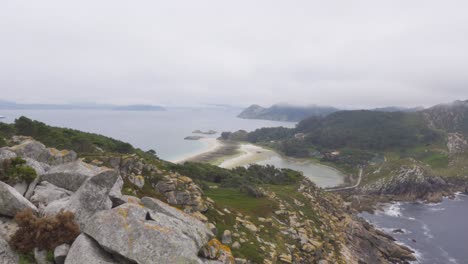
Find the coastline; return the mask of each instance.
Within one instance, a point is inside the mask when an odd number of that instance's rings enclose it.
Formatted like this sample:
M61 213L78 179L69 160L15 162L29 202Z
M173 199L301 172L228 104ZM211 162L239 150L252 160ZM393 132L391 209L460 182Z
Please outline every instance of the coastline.
M198 140L204 144L205 144L206 148L205 148L200 152L196 153L192 153L186 154L175 159L170 162L177 163L182 163L188 161L195 161L202 156L207 154L210 153L215 152L224 147L224 143L219 140L216 138L208 137L206 138L202 138Z
M274 151L252 144L241 143L238 147L239 154L233 157L225 157L222 161L218 166L223 168L230 169L235 167L248 165L254 163L264 160L266 160L274 155L275 153Z

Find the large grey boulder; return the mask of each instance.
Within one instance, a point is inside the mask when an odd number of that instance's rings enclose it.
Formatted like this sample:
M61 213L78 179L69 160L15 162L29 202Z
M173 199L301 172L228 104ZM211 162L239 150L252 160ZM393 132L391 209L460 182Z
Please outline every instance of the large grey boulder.
M70 197L64 197L64 198L57 200L53 201L44 208L40 208L42 209L40 211L42 215L47 216L52 216L58 213L63 210L64 211L70 211L69 209L69 205Z
M0 162L4 161L2 160L11 159L17 157L16 153L15 153L7 148L0 148Z
M26 181L21 181L23 182L18 182L13 185L13 188L19 193L24 196L28 188L28 185Z
M36 207L19 193L12 187L5 183L0 182L0 215L2 215L14 217L18 212L28 208L33 210L36 214L38 211Z
M41 175L41 180L46 181L56 186L72 191L77 191L84 182L91 177L96 175L106 169L99 167L94 166L79 160L67 163L57 166L52 167L46 174Z
M22 142L18 145L11 147L10 150L14 152L18 155L24 158L30 158L40 162L46 163L52 165L57 165L73 161L77 159L77 154L73 151L63 150L59 150L52 148L46 148L45 145L37 141L29 139Z
M5 264L18 264L19 262L19 257L17 253L13 251L7 242L1 236L0 238L0 263Z
M205 228L202 234L197 227L204 228L201 222L194 225L186 224L196 222L196 219L184 219L184 221L173 216L160 212L154 211L136 204L127 203L112 209L99 212L95 214L85 226L82 231L95 239L106 251L121 255L127 259L141 264L152 263L203 263L197 256L200 249L209 239L211 233ZM185 215L180 215L181 218L188 218L191 216Z
M41 175L46 173L50 168L51 166L45 163L40 162L31 158L24 158L25 162L26 160L26 165L32 168L36 171L37 175Z
M151 209L149 213L152 218L156 220L159 215L165 215L173 218L178 220L183 223L181 230L187 235L191 237L196 244L200 247L204 245L214 234L208 229L204 223L197 219L159 200L153 198L147 197L143 197L141 200L142 203L146 208ZM189 229L186 228L189 227Z
M67 190L56 186L46 181L42 181L40 184L35 187L34 192L30 199L30 201L34 204L40 209L45 207L54 201L67 197L72 196L73 192Z
M101 248L93 239L84 234L80 234L76 239L72 245L65 260L65 264L81 264L85 263L100 264L115 264L120 263L112 258L112 256Z
M111 199L114 204L118 204L119 205L123 203L122 198L122 193L121 193L124 183L122 177L119 175L114 185L111 189L109 194L109 198Z
M90 178L71 196L67 202L65 197L50 204L53 206L59 205L57 209L61 207L66 211L72 211L75 215L75 219L82 229L84 225L85 225L89 218L97 212L102 210L106 210L112 208L112 203L109 198L109 193L117 180L118 176L116 171L110 169L105 171L104 171L97 175ZM48 206L45 210L47 211Z

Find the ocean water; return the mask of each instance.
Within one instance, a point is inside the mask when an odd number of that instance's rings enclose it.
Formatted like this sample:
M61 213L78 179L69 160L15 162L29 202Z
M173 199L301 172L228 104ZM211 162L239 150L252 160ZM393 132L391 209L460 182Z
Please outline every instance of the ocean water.
M408 246L414 250L418 259L415 263L428 264L468 264L468 196L459 193L454 200L444 199L440 204L425 204L417 202L411 203L399 203L387 204L383 210L374 214L362 213L361 216L371 223L393 236L398 242ZM405 233L393 233L394 229L402 229Z
M192 131L198 129L203 131L214 130L220 132L213 137L218 137L222 131L235 131L241 129L250 131L263 127L273 127L277 126L294 127L296 123L259 120L248 120L235 117L242 110L220 107L210 107L208 108L170 108L166 111L121 111L99 110L0 110L0 114L6 117L0 121L10 123L20 116L25 116L54 126L65 127L106 135L129 143L144 150L154 149L160 158L171 161L202 152L209 147L203 141L184 140L184 137L192 135Z
M0 121L10 123L20 116L25 116L54 126L65 127L106 135L129 143L144 150L154 149L160 158L171 161L175 161L204 152L209 149L210 145L203 141L189 140L184 140L184 137L192 135L192 131L198 129L203 131L212 130L218 131L218 133L209 137L218 137L222 131L234 131L242 129L250 131L263 127L275 127L279 126L294 127L296 123L290 122L284 122L241 119L236 117L240 110L236 109L217 107L210 108L170 108L166 111L121 111L99 110L0 110L0 115L7 117ZM290 159L282 158L278 153L258 163L263 164L271 164L277 167L294 169L302 172L319 186L324 187L336 186L343 182L343 175L331 168L311 163L297 162Z
M311 161L299 161L294 159L284 158L279 155L280 154L275 154L267 159L257 162L258 164L267 165L265 164L273 165L280 168L287 168L303 172L303 174L319 186L324 188L338 186L344 182L344 175L339 171L329 167L314 163Z

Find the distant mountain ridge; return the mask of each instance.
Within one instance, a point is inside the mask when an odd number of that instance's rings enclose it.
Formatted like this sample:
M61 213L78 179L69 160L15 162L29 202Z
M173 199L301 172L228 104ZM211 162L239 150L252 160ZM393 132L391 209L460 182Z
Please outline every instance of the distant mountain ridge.
M252 105L241 112L238 116L239 118L250 119L258 119L280 121L286 121L297 122L311 116L324 116L340 110L334 107L324 106L318 106L314 105L310 106L301 106L281 105L277 104L267 108L263 107L259 105Z
M8 109L13 110L17 109L22 110L28 109L41 110L70 110L74 109L81 110L91 109L96 110L109 110L132 111L162 111L166 110L164 107L156 105L142 105L138 104L132 105L122 105L100 104L24 104L12 102L8 101L0 100L0 109Z
M284 104L276 104L269 107L263 107L257 104L253 104L241 112L238 116L239 118L282 121L298 122L310 117L324 117L328 115L343 110L330 106L320 106L316 105L306 106L296 106ZM409 107L390 106L371 109L368 111L389 112L416 112L424 110L424 107Z

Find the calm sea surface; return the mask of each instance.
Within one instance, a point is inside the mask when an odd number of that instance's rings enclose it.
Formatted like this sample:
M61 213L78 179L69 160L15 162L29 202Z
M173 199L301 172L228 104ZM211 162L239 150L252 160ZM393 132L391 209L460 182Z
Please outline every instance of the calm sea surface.
M385 210L372 214L364 213L360 215L393 236L400 242L410 247L417 252L418 261L415 263L428 264L464 264L468 263L468 196L459 193L454 200L446 199L441 203L433 205L428 205L420 203L395 203L386 206ZM405 233L393 233L394 229L402 229Z
M219 132L243 129L249 131L264 127L272 127L277 126L294 127L295 123L257 120L251 120L236 118L240 110L220 108L170 108L166 111L118 111L96 110L0 110L0 115L5 116L4 122L13 122L17 118L23 115L46 123L50 125L77 129L84 131L97 133L115 138L129 143L144 150L154 149L162 159L172 161L188 155L203 152L208 146L200 141L184 140L184 137L192 135L192 130L215 130ZM218 137L219 133L213 136Z
M241 129L250 131L263 127L275 127L279 126L294 127L296 123L259 120L240 119L236 117L240 109L215 108L170 108L166 111L117 111L95 110L0 110L0 114L7 117L1 121L8 122L13 122L16 117L24 116L56 126L73 128L84 131L102 134L127 142L144 150L155 149L158 155L163 159L173 161L203 152L210 146L202 141L183 140L185 136L193 135L192 131L197 129L205 131L214 130L220 132L212 137L218 137L222 131L235 131ZM301 171L320 186L325 187L334 186L342 183L343 175L330 168L311 163L295 162L288 159L283 159L280 155L276 155L267 160L259 163L264 164L270 164L283 168L289 168Z

